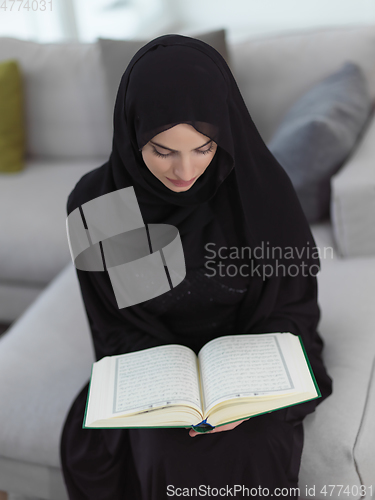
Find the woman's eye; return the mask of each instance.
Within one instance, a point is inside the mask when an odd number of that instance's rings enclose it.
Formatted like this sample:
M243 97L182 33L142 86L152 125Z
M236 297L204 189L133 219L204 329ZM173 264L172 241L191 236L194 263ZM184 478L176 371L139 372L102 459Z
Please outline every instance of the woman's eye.
M156 148L153 148L153 153L157 156L161 158L166 158L174 154L173 153L173 152L167 154L163 154L159 152ZM205 155L213 151L213 144L212 142L209 148L210 149L202 150L197 150L196 149L197 153Z
M170 156L171 154L172 153L167 154L163 154L159 152L154 148L153 149L153 153L157 156L162 158L166 158Z
M211 152L212 152L213 148L213 144L212 142L209 148L209 149L203 151L199 150L198 152L202 154L207 154Z

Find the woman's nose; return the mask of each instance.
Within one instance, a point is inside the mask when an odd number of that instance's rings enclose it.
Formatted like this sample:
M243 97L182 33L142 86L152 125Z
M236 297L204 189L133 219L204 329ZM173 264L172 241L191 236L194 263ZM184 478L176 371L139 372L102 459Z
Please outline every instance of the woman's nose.
M180 180L184 181L188 181L195 177L196 175L194 168L193 162L190 156L186 156L180 155L176 162L173 170L176 177Z

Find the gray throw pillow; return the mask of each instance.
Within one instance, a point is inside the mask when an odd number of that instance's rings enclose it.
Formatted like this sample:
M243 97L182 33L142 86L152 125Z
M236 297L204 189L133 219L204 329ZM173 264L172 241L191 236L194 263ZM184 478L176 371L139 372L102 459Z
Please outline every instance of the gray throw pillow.
M269 142L268 147L291 179L309 223L314 223L329 216L330 196L330 179L340 168L353 149L362 131L371 112L372 104L365 77L359 66L351 62L346 62L338 71L322 80L301 97L290 109L284 117L276 132Z
M111 113L110 120L112 121L114 107L118 89L122 76L127 66L134 55L140 48L151 40L122 40L99 38L98 39L102 62L106 76L107 90L110 113ZM226 34L225 29L200 34L193 37L201 40L215 48L224 58L229 66L229 58L226 40Z

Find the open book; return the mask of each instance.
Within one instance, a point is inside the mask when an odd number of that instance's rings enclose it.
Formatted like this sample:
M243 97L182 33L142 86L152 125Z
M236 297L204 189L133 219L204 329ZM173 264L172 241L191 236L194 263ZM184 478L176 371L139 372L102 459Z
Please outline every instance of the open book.
M231 335L219 337L205 344L197 355L188 347L174 344L155 347L127 354L105 357L93 364L85 414L83 428L192 427L202 433L211 428L317 398L321 396L300 338L290 333L264 333Z

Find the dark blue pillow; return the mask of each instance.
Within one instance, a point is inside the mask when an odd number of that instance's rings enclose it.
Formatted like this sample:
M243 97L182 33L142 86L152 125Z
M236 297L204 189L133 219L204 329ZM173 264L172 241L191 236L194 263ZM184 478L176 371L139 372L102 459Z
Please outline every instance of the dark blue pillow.
M329 216L330 194L330 178L337 172L351 152L371 112L372 104L365 77L359 66L351 62L346 62L338 71L321 81L301 97L290 109L284 117L276 132L267 145L270 150L288 174L293 184L307 218L311 224Z

